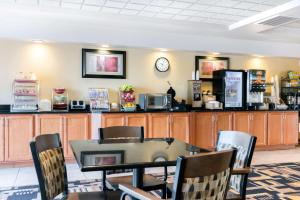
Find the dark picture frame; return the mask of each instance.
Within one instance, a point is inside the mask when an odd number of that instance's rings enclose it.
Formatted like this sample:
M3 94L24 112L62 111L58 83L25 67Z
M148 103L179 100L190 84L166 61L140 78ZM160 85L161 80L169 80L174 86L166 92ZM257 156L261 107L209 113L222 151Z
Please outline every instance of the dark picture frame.
M212 71L223 69L230 69L230 58L228 57L219 57L201 56L195 56L195 72L199 71L199 78L203 80L211 80L212 78Z
M82 49L82 78L105 78L122 79L126 79L126 51L105 50L93 49Z
M80 157L81 164L84 166L107 165L124 164L124 151L122 150L113 150L111 151L82 151Z

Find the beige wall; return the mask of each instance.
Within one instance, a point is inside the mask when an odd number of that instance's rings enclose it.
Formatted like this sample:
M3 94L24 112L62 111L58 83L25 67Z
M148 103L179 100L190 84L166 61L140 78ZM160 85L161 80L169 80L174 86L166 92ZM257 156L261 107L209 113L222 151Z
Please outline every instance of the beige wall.
M51 98L51 88L58 87L64 87L69 89L69 96L74 99L87 99L87 89L90 87L102 87L110 89L111 101L117 101L117 92L120 85L126 83L133 84L136 88L136 92L166 92L168 88L167 80L171 82L179 98L186 98L187 92L187 80L191 79L191 74L194 69L194 59L195 55L204 55L199 53L179 51L162 52L153 50L129 48L123 50L127 50L127 79L86 79L81 78L81 48L96 48L96 46L91 46L75 44L57 44L53 43L43 44L34 44L30 42L22 42L18 41L2 40L0 43L0 89L1 93L0 98L0 104L9 104L11 100L11 90L12 82L16 74L21 71L26 72L35 72L41 84L40 90L41 94L41 98ZM235 56L230 56L231 60L231 65L233 69L249 68L262 68L267 70L268 77L275 74L281 75L290 70L300 71L299 63L297 59L281 58L255 58L247 56ZM171 66L170 71L163 73L157 72L154 67L155 60L161 56L165 56L169 59Z

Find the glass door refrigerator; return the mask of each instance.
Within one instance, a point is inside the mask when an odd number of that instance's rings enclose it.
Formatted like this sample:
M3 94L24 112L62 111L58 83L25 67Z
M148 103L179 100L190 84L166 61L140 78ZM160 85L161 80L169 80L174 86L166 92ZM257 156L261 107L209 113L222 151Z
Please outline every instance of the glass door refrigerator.
M226 110L239 110L244 109L245 105L245 72L242 70L218 70L213 72L213 92L215 96L216 94L216 100L221 102L222 104L223 102L223 108Z

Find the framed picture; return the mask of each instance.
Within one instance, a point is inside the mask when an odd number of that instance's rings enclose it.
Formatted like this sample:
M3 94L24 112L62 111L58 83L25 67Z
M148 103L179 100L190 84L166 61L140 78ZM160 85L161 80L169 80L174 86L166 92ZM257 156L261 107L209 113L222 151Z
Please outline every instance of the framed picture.
M107 165L111 165L120 164L124 163L124 151L120 150L116 150L112 151L82 151L81 154L81 164L84 166L88 166Z
M126 77L126 52L124 51L103 50L93 49L82 49L82 77L85 78L108 78L125 79Z
M206 79L211 79L213 74L212 72L216 70L225 69L229 69L230 61L231 60L227 57L214 57L200 56L196 56L195 59L195 71L198 71L199 69L199 78Z

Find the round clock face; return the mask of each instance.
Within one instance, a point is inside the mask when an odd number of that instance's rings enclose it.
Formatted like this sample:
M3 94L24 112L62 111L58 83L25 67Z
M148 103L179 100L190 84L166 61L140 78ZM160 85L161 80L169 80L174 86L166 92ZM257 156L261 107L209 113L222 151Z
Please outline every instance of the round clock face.
M155 65L156 69L161 72L165 72L169 69L170 65L168 59L164 57L161 57L157 59Z

